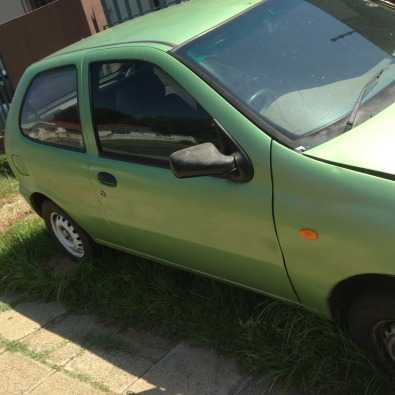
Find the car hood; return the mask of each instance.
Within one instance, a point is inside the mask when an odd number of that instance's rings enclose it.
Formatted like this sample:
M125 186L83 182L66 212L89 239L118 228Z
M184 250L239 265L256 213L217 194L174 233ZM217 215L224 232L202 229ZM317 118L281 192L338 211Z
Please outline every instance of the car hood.
M307 150L304 154L311 157L357 169L365 170L379 174L395 176L395 103L374 117L355 128L325 143L311 149Z

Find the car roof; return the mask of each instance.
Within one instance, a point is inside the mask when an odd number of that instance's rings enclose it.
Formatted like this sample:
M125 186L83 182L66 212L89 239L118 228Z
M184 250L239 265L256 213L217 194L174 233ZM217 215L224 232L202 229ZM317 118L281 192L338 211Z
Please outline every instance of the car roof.
M134 42L145 42L153 45L157 44L163 48L164 45L170 48L175 47L209 30L244 11L255 4L262 2L262 0L187 0L175 5L135 18L75 43L53 54L49 57L57 56L72 52L106 46L110 46Z

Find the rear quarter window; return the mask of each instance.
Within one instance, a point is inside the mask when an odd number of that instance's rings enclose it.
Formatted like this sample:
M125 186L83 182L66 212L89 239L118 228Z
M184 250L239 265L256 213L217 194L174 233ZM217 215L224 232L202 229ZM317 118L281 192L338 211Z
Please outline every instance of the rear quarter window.
M44 143L71 149L84 150L84 145L78 104L77 71L74 66L68 66L43 72L37 75L33 80L25 96L21 111L20 126L23 134L33 140Z

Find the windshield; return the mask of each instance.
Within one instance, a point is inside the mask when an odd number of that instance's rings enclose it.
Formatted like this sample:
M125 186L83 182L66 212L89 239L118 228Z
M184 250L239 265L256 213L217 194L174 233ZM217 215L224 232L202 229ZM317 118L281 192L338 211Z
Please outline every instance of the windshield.
M344 132L346 123L361 92L374 75L385 69L377 84L361 103L361 110L356 121L356 126L395 102L395 12L388 7L369 0L267 0L243 14L183 46L175 52L178 57L237 102L241 110L254 115L264 125L273 127L279 137L291 146L308 148L328 140Z

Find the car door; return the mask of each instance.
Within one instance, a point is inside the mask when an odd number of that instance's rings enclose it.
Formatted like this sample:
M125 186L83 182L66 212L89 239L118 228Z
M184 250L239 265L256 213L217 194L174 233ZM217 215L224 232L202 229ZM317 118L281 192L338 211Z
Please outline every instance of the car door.
M288 278L276 236L272 214L272 189L270 159L271 140L187 68L170 55L157 49L137 46L91 52L85 59L85 79L90 90L91 128L96 137L98 146L97 155L91 170L108 224L107 234L100 242L195 271L292 300L296 298ZM225 154L238 150L253 167L253 177L247 182L237 182L217 177L202 177L178 180L169 167L169 155L181 148L209 141Z
M21 80L9 116L9 126L7 136L7 152L11 163L20 181L21 191L28 199L35 192L47 197L63 209L95 238L95 230L100 229L102 222L100 207L90 175L90 151L91 143L87 134L83 133L84 118L80 116L80 82L81 62L78 56L72 55L63 59L51 59L31 67Z

